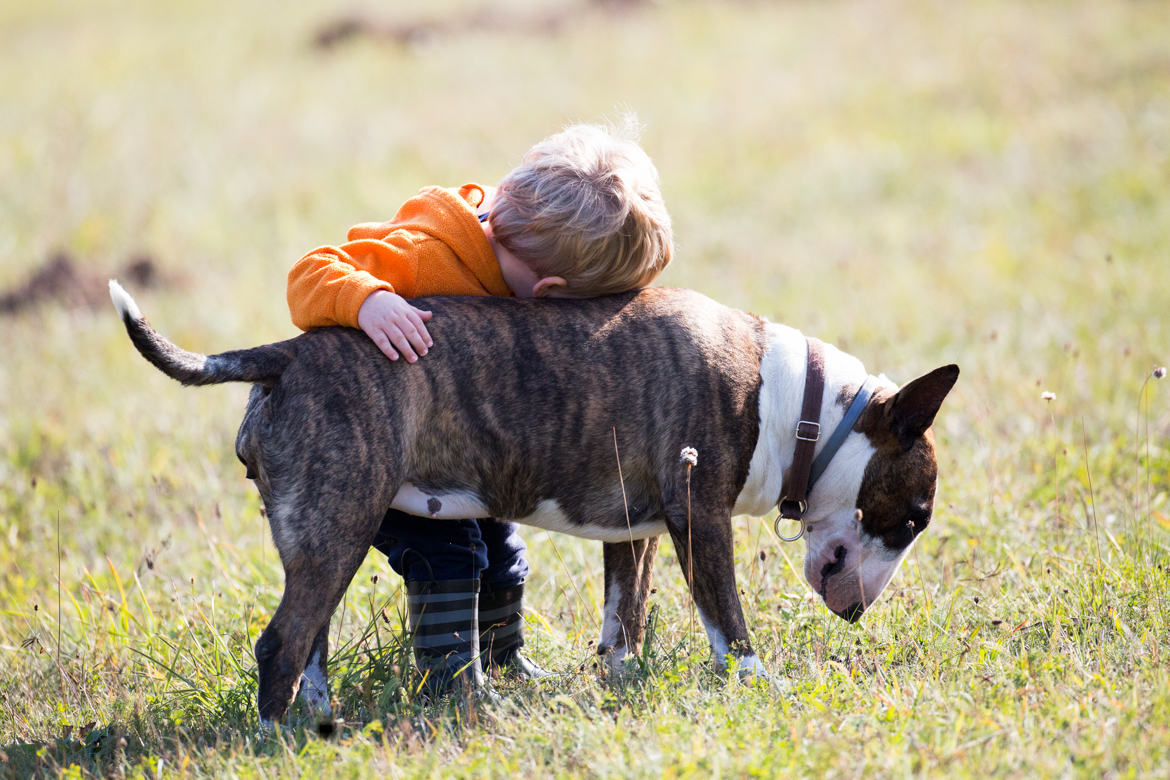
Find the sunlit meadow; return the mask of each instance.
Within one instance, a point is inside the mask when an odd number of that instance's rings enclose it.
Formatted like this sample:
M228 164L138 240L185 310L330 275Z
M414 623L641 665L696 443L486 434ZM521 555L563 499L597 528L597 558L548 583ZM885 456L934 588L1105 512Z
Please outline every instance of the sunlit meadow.
M0 776L137 777L769 776L1162 777L1170 774L1169 384L1151 373L1170 359L1170 2L724 1L371 4L358 34L322 49L315 36L356 8L314 3L0 1L0 290L17 288L59 251L95 280L119 273L133 257L152 257L159 283L131 289L153 324L179 344L210 353L294 336L284 300L285 271L308 248L339 241L352 223L385 219L423 184L494 183L534 142L566 122L637 110L676 225L678 252L661 283L688 287L836 343L900 383L949 361L964 371L937 422L941 475L935 518L880 603L856 626L829 615L800 578L803 545L778 543L768 518L737 519L737 575L756 649L784 685L751 688L714 674L669 543L660 551L649 644L624 679L607 678L594 664L602 594L600 545L532 529L527 630L532 657L565 675L549 685L501 684L502 704L423 703L403 640L401 580L371 554L334 619L333 691L343 723L331 737L297 725L267 740L256 729L253 643L279 601L283 576L254 492L232 450L247 387L181 389L138 357L106 301L90 308L59 296L0 318Z

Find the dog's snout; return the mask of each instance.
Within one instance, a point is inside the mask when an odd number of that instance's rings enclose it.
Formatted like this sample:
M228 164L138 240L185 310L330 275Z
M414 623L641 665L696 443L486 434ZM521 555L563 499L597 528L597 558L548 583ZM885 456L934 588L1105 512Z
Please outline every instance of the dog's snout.
M853 604L849 607L843 610L834 613L851 623L856 623L861 617L865 610L864 603L859 601Z

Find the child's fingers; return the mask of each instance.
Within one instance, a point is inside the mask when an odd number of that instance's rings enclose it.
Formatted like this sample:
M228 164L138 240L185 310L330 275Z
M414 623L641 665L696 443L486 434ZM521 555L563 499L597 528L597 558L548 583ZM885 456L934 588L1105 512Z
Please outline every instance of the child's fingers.
M384 330L376 330L373 334L369 334L374 342L385 355L391 360L398 360L399 354L395 351L391 345L390 339Z
M430 311L427 311L416 309L413 310L420 316L421 320L425 322L430 320L434 314Z
M399 321L395 323L408 342L413 352L420 356L427 354L427 345L424 338L419 332L420 322L417 327L408 315L404 314Z
M410 364L416 362L418 358L407 337L400 328L393 325L390 329L390 338L391 342L401 353Z
M430 336L426 328L420 315L424 313L413 309L409 314L411 323L416 329L422 341L422 345L423 351L419 354L426 354L427 349L433 346L433 340Z

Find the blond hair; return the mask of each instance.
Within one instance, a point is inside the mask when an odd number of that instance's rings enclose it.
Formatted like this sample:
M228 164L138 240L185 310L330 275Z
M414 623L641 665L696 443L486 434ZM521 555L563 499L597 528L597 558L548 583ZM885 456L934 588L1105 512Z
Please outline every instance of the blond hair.
M628 114L616 125L576 124L539 142L525 156L522 163L498 184L489 219L494 237L512 254L542 276L561 276L567 281L567 294L585 297L624 291L647 285L662 272L673 256L671 221L661 197L657 169L637 142L639 126L634 115Z

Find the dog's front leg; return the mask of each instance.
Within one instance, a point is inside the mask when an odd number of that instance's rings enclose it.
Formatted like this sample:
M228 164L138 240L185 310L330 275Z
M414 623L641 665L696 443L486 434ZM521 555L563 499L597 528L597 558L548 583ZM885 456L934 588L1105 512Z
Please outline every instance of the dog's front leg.
M285 570L285 589L279 606L254 647L258 666L258 707L262 724L268 728L283 718L304 679L307 665L311 659L322 669L327 656L327 644L321 634L328 631L330 618L367 553L382 514L372 513L339 532L340 521L333 520L326 534L321 531L327 521L309 512L298 515L302 522L299 527L284 526L274 537L281 539L280 551ZM338 511L323 517L347 517L346 513Z
M685 505L677 511L669 513L668 526L679 562L707 634L717 668L726 670L729 658L735 661L740 674L766 674L750 643L735 580L731 515L729 507L704 507L695 503L688 516Z
M309 651L309 658L300 682L298 697L306 704L313 714L325 718L332 714L328 686L327 669L329 624L327 623L318 632Z
M615 543L604 543L603 548L605 587L604 619L598 649L598 655L607 656L612 670L619 670L628 653L639 653L644 635L649 593L655 555L661 538L655 537Z

